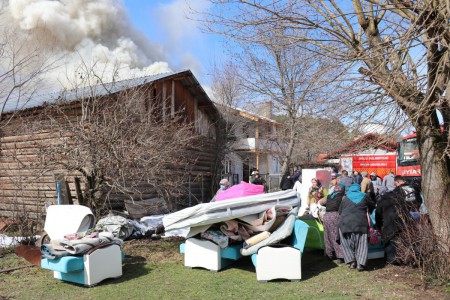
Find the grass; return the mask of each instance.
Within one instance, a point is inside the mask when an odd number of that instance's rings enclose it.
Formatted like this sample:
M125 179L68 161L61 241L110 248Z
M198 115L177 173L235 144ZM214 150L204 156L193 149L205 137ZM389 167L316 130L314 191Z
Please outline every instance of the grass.
M358 272L343 265L339 265L326 259L321 251L306 251L302 259L302 280L298 282L277 281L266 283L257 283L254 268L249 258L242 259L231 267L216 273L200 269L188 269L183 266L183 257L178 252L179 241L158 241L137 240L126 242L124 248L127 255L123 269L123 276L118 279L107 279L93 289L55 280L51 271L35 268L27 268L0 274L0 299L132 299L282 299L408 299L421 298L450 299L450 294L441 287L430 287L424 290L417 272L407 267L384 267L381 260L369 261L368 272ZM12 253L6 253L0 260L0 270L29 264Z

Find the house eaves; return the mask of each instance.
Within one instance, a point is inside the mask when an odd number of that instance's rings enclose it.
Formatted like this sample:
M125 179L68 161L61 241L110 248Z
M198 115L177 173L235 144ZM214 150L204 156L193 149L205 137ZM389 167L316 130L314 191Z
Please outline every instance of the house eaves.
M163 79L168 80L172 79L176 80L180 80L193 96L197 98L199 102L199 106L207 106L214 107L213 103L208 96L198 81L190 70L186 69L181 71L162 73L154 75L140 77L90 86L69 90L65 90L46 94L34 95L33 97L25 99L19 99L15 101L11 100L5 106L4 112L6 113L38 107L49 104L53 104L63 100L70 102L85 98L99 97L120 92L124 90L155 82Z

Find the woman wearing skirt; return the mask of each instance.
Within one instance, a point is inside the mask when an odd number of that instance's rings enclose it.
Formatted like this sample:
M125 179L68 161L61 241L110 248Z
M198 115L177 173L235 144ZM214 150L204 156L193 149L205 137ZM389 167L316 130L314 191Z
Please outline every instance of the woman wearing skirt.
M352 184L349 189L346 195L342 200L339 210L339 233L340 241L343 251L345 263L349 264L349 267L353 269L357 268L359 271L363 271L367 262L368 248L368 238L369 226L367 217L367 213L372 211L374 209L375 205L367 195L361 191L361 186L358 184Z
M345 185L341 184L334 185L334 188L332 194L328 195L325 201L321 199L318 203L326 207L326 211L323 218L324 231L325 247L326 255L331 259L339 259L340 262L344 262L344 257L342 247L336 242L337 240L339 217L338 209L344 196L345 190Z

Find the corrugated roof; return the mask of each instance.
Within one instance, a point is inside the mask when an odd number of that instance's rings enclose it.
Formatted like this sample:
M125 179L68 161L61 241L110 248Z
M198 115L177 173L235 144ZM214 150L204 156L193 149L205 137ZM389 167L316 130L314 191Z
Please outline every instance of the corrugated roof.
M67 90L39 95L35 95L30 98L25 99L21 99L14 101L11 98L5 106L4 112L11 112L17 110L21 110L40 106L46 103L51 104L63 99L67 101L72 101L86 97L97 97L116 93L125 89L136 87L144 84L149 83L168 77L178 75L182 73L186 73L193 77L194 77L195 83L199 85L192 73L189 69L185 69L185 70L163 73L118 81L79 88L71 90ZM202 88L202 92L206 94Z

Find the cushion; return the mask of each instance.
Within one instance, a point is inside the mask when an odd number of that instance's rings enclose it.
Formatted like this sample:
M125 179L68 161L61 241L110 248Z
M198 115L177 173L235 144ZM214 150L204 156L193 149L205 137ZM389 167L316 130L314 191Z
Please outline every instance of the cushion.
M72 272L79 271L84 269L84 261L82 256L66 256L61 258L53 259L43 258L41 261L41 267L44 269L66 273Z

